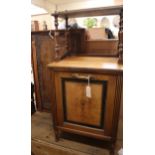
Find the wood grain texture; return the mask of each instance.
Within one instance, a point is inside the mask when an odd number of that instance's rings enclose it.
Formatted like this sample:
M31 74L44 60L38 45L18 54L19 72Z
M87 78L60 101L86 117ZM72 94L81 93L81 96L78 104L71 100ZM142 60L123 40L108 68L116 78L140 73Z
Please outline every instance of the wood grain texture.
M51 99L52 87L48 84L52 82L51 81L50 73L46 65L54 60L54 43L52 39L49 36L47 32L41 33L32 33L32 41L36 42L35 43L36 58L36 62L35 62L37 67L36 74L38 77L38 82L37 86L38 88L37 93L40 94L40 98L41 108L38 109L41 110L51 111Z
M80 71L85 70L83 71L90 70L94 72L99 72L97 71L104 72L109 72L118 73L122 73L123 69L123 65L117 63L118 59L118 58L101 57L97 57L75 56L71 56L73 57L68 57L60 61L51 63L48 64L48 67L55 70L65 70L65 69L69 71L70 69L70 71L74 70L75 71L79 70Z
M88 153L78 152L80 151L73 150L66 148L65 148L61 146L49 143L42 141L37 140L33 140L32 143L32 151L34 155L89 155Z
M82 53L85 53L94 56L92 55L96 56L94 55L98 56L96 55L101 56L118 56L118 40L110 40L106 39L108 40L90 40L85 42L86 46L85 44L86 47L85 48L86 50Z
M118 58L109 58L103 57L105 58L93 57L81 57L75 56L73 57L69 57L64 59L58 62L54 62L48 65L52 72L55 76L55 90L56 94L55 111L57 111L57 114L52 116L56 118L57 126L57 131L72 133L106 141L106 142L111 144L109 149L111 154L114 154L113 150L114 150L117 133L117 129L118 123L119 113L121 98L122 88L122 84L123 66L117 63ZM89 76L98 81L107 81L107 89L106 96L102 97L106 100L105 106L104 113L101 113L102 109L100 99L102 98L100 94L101 88L97 85L93 85L90 81L90 84L94 90L94 93L91 100L87 100L83 94L86 86L82 82L77 84L75 81L77 78L80 82L81 79L85 79ZM104 118L102 121L103 125L102 128L96 128L95 126L99 125L100 118ZM72 82L68 81L65 83L65 87L64 89L63 79L71 79ZM92 107L91 104L86 103L92 103ZM66 108L66 112L64 112Z
M101 115L102 101L102 85L100 84L90 84L92 94L92 98L90 98L86 97L86 89L87 83L71 82L66 82L66 91L65 89L66 102L67 120L75 122L87 124L89 125L100 126ZM76 87L76 92L75 90Z
M54 33L54 40L55 56L55 60L60 60L67 56L68 55L76 55L78 53L82 53L84 51L85 47L84 48L85 42L85 29L70 29L68 30L55 30Z
M68 31L62 31L56 30L54 33L54 44L55 48L54 46L55 50L55 58L53 59L58 60L59 60L63 58L69 51L68 50L68 41L69 37L68 35Z
M32 39L31 48L31 62L33 70L34 80L35 95L36 97L36 106L38 110L42 110L41 99L40 91L39 84L38 71L37 60L36 51L35 40Z
M67 155L67 153L70 155L69 153L76 153L80 155L105 155L109 155L109 153L105 148L103 142L103 141L93 139L93 140L82 136L70 135L71 134L62 135L61 139L60 140L56 142L54 136L53 124L51 120L51 114L43 112L36 112L32 117L32 121L31 125L32 129L31 131L32 139L32 152L37 153L34 155L40 155L39 153L48 153L47 155L51 155L53 152L57 153L58 151L58 149L61 153L65 152ZM116 143L115 152L117 152L122 146L122 139L118 139ZM122 126L120 126L118 132L122 132ZM58 154L53 154L56 155L60 155Z
M63 94L62 86L61 83L62 83L61 79L64 78L73 78L74 80L73 75L77 73L74 73L60 72L55 74L56 78L55 78L56 98L57 116L55 116L57 119L58 126L62 126L72 128L77 128L86 132L93 132L97 134L103 134L106 136L111 136L112 132L112 123L113 119L112 115L114 106L115 89L116 85L116 76L114 75L107 75L93 74L90 72L89 74L79 73L80 74L84 76L86 76L91 75L96 80L103 81L101 80L107 81L108 85L107 93L106 98L106 106L104 124L104 128L100 131L97 130L99 129L85 127L84 125L79 127L73 124L69 126L68 124L64 124L64 118L63 95L65 95L67 98L68 103L66 103L71 109L67 109L69 110L73 109L72 110L74 111L82 108L81 102L78 103L77 102L80 98L85 98L84 101L88 100L84 97L83 97L84 89L84 85L79 83L78 86L76 83L76 87L72 82L72 86L66 87L68 89L72 89L67 91L73 94L68 94ZM94 106L92 107L84 102L82 103L87 105L89 109L89 112L87 111L90 115L86 116L87 115L83 114L80 116L78 115L81 114L77 112L77 117L73 116L74 114L76 115L76 112L75 112L71 114L71 110L68 116L75 120L78 121L88 121L87 123L92 123L93 119L90 117L94 117L95 121L93 123L97 124L99 120L99 116L102 117L101 113L96 113L96 110L101 112L102 111L98 109L101 108L101 103L100 99L101 99L100 93L101 87L100 89L98 85L97 87L95 87L91 102ZM79 90L75 93L74 97L73 93L74 90ZM75 108L74 109L75 103L77 103L77 104ZM90 111L90 107L92 108ZM98 99L95 98L97 97Z
M123 100L122 96L123 82L123 77L121 76L117 76L116 87L115 98L114 103L113 118L113 127L112 125L113 130L112 135L113 133L114 140L116 140L118 125L119 117L120 113L120 109L122 108L120 108L123 101L121 100Z

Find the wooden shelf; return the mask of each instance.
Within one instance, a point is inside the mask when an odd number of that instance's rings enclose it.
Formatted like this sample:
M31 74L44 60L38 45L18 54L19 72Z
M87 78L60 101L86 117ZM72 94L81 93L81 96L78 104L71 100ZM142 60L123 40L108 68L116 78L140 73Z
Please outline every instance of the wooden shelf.
M52 16L54 16L58 15L58 17L65 18L66 18L67 15L68 18L83 17L97 16L112 15L117 15L117 14L119 15L121 10L123 9L123 5L119 5L117 6L110 6L106 7L94 8L87 9L75 10L67 11L67 10L65 11L53 13Z
M82 17L97 16L114 15L118 15L120 16L120 20L118 36L118 40L117 49L113 50L110 50L110 56L116 56L117 54L118 58L119 56L118 63L123 64L123 5L118 5L116 6L112 6L96 8L92 8L86 9L76 10L57 12L53 13L52 16L54 16L55 22L55 27L57 31L58 29L58 25L59 25L58 21L58 17L64 18L66 22L65 24L66 26L66 30L69 29L68 20L70 18ZM92 45L89 45L90 48L88 49L94 50L92 51L88 51L91 53L96 49L96 45L93 45L95 48L92 49L91 47ZM98 50L97 48L97 53L100 53L97 55L101 55L102 51L102 50L100 47ZM108 52L106 48L106 53L102 54L105 56L108 56L109 50ZM61 55L59 59L64 57L64 55L68 55L66 53ZM58 54L63 52L57 52L57 56ZM88 38L91 39L96 39L94 38ZM89 43L91 42L86 42ZM99 47L98 45L97 47ZM88 53L87 51L86 53Z

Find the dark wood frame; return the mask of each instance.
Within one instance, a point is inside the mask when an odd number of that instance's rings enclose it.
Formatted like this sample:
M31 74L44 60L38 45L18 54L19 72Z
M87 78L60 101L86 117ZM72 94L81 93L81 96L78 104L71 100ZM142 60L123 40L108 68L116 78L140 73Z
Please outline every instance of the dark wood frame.
M107 81L103 80L102 81L100 80L90 80L91 83L97 83L102 85L102 102L101 100L102 107L101 105L102 109L100 117L100 124L99 126L95 126L82 123L78 123L73 121L67 120L66 115L66 100L65 83L66 81L79 82L87 83L87 80L82 79L70 78L62 78L62 88L63 100L62 98L63 102L64 116L64 121L67 122L76 124L81 125L82 125L95 128L102 129L104 128L104 115L106 103L105 100L106 100L107 86ZM104 92L103 90L104 87Z

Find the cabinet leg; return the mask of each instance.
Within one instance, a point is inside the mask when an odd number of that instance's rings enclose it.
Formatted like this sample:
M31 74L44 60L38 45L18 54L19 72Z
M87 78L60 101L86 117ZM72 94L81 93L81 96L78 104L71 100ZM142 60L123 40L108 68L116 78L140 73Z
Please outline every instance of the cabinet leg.
M63 133L59 130L55 130L55 141L59 141L60 137L61 137L61 133Z
M114 149L111 149L109 153L109 155L114 155Z
M59 141L59 136L57 131L55 131L55 140L56 142Z
M109 155L114 155L115 153L115 145L113 144L112 143L111 148L109 152Z

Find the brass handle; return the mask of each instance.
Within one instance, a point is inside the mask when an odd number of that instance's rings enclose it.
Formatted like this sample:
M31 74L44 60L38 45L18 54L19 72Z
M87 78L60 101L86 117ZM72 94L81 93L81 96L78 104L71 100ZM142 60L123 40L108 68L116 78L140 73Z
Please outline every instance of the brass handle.
M95 78L90 75L82 75L76 74L72 74L73 79L74 78L81 79L86 79L86 80L90 79L94 79Z

